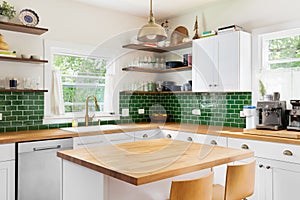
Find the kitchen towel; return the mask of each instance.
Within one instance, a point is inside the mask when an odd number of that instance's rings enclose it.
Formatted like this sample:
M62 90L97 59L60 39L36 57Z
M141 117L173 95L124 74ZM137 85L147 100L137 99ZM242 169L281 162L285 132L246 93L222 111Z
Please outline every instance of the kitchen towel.
M61 74L60 70L53 70L52 73L52 87L51 100L52 98L51 105L51 110L53 114L58 115L64 115L65 113L64 101L63 96L63 92L62 83Z

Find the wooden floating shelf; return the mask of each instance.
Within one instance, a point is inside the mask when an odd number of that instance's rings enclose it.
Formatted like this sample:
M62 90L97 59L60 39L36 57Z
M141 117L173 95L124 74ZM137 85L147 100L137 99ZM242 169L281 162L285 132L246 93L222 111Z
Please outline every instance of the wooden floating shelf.
M149 46L141 44L132 44L124 45L121 47L125 48L137 50L147 51L159 53L169 52L171 51L183 49L192 47L192 41L188 41L190 42L182 43L177 45L165 47L157 47Z
M32 93L36 92L34 93L39 92L48 92L48 90L35 90L31 89L33 90L29 89L0 89L0 92L32 92Z
M124 68L121 70L126 71L138 72L153 73L165 73L181 71L187 71L192 69L192 66L183 66L185 67L180 67L167 69L161 70L145 68L135 67L130 67Z
M191 94L194 92L190 91L167 91L155 92L139 91L122 91L119 93L124 94Z
M0 61L18 62L29 63L35 64L39 64L48 63L48 61L46 60L33 59L29 59L14 57L10 57L0 56Z
M49 30L45 28L33 27L27 26L13 23L5 22L0 22L0 29L5 30L18 32L32 34L36 35L40 35L48 31Z

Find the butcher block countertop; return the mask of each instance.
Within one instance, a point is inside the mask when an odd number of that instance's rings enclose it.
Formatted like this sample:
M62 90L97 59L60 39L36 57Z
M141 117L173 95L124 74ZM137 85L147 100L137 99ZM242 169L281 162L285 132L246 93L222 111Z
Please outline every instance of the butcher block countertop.
M138 123L134 124L125 124L119 125L115 130L109 130L101 131L101 133L106 134L125 132L133 131L154 129L159 128L167 130L170 130L203 134L219 135L226 137L246 139L273 142L300 145L300 139L269 136L271 132L275 131L264 130L263 133L269 133L264 135L260 134L257 135L253 134L244 134L243 129L239 128L220 127L216 126L211 126L191 124L169 123L164 124L148 123ZM52 139L70 138L73 137L93 135L99 134L99 132L80 133L80 134L59 129L51 129L47 130L42 130L24 131L16 132L0 133L0 144L34 141ZM289 131L292 133L300 133L300 132Z
M192 143L168 139L155 139L153 140L126 143L115 145L101 146L92 148L60 151L57 153L58 157L99 172L134 185L140 185L180 175L224 164L243 159L253 157L254 153L251 151L234 149L202 144Z

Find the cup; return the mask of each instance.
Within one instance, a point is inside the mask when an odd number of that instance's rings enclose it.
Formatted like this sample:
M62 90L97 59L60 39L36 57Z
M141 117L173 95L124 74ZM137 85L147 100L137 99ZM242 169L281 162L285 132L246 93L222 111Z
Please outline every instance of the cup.
M274 92L273 95L273 100L275 101L279 101L280 99L280 93L278 92Z
M188 66L188 54L184 54L183 57L183 64L184 66Z
M0 89L5 89L5 78L0 78Z
M188 66L192 66L192 55L190 54L188 54Z

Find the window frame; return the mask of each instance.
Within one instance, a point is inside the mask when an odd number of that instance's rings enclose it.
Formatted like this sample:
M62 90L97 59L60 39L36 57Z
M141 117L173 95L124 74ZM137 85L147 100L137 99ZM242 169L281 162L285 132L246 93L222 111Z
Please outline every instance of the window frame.
M79 122L83 122L85 113L81 112L75 113L65 113L65 115L55 115L51 113L51 95L52 91L51 87L52 83L52 78L53 62L52 64L54 54L67 55L80 56L84 57L92 54L92 53L95 48L94 46L87 45L73 44L60 42L56 41L44 40L44 53L45 57L48 61L48 63L44 65L44 88L49 92L45 93L44 102L45 100L44 107L44 115L43 124L64 123L70 123L75 116ZM99 112L95 112L94 122L99 119L104 120L119 120L120 118L119 114L117 113ZM96 57L95 55L90 57ZM118 108L115 109L118 110Z

